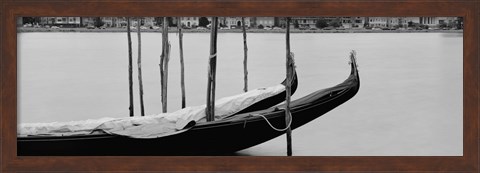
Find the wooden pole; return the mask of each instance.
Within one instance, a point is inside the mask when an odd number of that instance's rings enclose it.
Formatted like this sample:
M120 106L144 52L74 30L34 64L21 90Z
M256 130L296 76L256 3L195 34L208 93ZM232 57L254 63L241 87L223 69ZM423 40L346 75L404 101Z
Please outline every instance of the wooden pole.
M290 107L291 84L292 79L292 75L293 69L292 71L293 65L290 49L290 17L287 17L286 22L287 26L286 31L286 69L287 73L286 92L286 102L285 119L287 126L291 120ZM289 126L286 131L287 145L287 155L292 157L291 129Z
M182 27L180 21L180 17L178 17L177 20L177 25L179 36L179 42L180 56L181 74L181 84L182 102L182 108L185 108L186 106L185 86L184 69L184 65L183 48L183 40Z
M144 106L143 93L143 86L142 77L141 60L141 39L140 22L140 18L137 18L137 28L138 46L138 58L137 62L138 70L139 90L140 105L141 111L141 116L145 116Z
M133 97L133 80L132 61L132 47L130 29L130 19L131 18L127 17L127 36L128 40L129 62L129 67L128 65L129 71L129 105L130 117L132 117L134 116Z
M163 17L162 41L162 53L160 59L160 68L161 88L161 96L162 108L162 112L165 113L167 112L167 95L168 75L168 69L169 53L170 45L168 42L168 22L167 17Z
M244 59L243 63L244 67L244 92L247 92L248 90L248 79L247 62L247 54L248 50L247 43L245 21L243 16L242 19L242 26L243 34L244 52Z
M163 68L165 52L165 35L164 37L165 32L165 28L163 26L162 31L162 53L161 53L159 66L160 70L160 74L161 96L162 108L162 112L164 113L166 112L164 106L164 95L163 91L164 85L164 68ZM163 24L161 25L165 26L165 20L163 20Z
M210 48L209 66L208 71L208 75L207 98L206 117L207 121L214 121L214 117L215 111L214 113L215 101L215 85L216 69L217 49L216 51L217 45L217 33L218 17L212 17L211 33Z
M168 69L170 54L170 50L171 46L168 40L168 20L167 23L167 29L166 34L167 32L166 41L166 55L164 61L164 90L163 88L164 96L164 109L166 113L167 111L167 105L168 101L167 97L168 93L167 91L168 87Z

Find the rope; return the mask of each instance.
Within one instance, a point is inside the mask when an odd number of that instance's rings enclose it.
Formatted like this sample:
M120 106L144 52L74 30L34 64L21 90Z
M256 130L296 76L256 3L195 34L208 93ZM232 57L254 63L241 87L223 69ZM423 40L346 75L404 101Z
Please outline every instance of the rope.
M214 54L209 56L210 59L214 58L218 55L216 53Z
M290 121L289 121L287 126L283 129L280 129L273 126L270 122L264 115L258 114L252 114L252 116L259 116L263 118L273 130L279 131L279 132L287 130L289 127L290 129L291 124L293 120L293 118L291 114L291 112L289 113L290 119Z

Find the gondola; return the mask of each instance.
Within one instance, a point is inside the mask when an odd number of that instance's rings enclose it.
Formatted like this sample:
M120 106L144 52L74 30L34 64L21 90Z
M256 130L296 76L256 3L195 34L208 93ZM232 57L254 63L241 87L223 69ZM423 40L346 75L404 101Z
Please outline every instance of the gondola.
M257 111L247 112L216 121L199 123L182 133L158 138L146 139L141 139L109 134L96 134L75 136L55 137L17 137L17 155L24 156L36 156L40 155L57 156L158 156L170 155L181 156L221 155L230 155L237 151L251 147L267 141L284 134L284 132L275 130L271 126L281 128L286 126L284 104ZM311 121L333 109L350 99L358 92L360 83L355 57L351 55L351 72L349 77L343 82L333 87L317 91L291 102L291 115L294 119L291 123L291 128L295 129Z

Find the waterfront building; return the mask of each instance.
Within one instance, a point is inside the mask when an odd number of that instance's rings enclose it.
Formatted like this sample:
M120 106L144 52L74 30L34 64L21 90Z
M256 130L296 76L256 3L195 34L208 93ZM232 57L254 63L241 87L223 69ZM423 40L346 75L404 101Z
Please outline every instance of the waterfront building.
M457 17L420 17L419 19L419 23L425 25L429 26L430 27L437 27L440 25L444 24L448 26L453 26L458 22Z
M343 17L341 18L342 26L345 28L363 28L364 26L365 21L365 17Z
M369 17L368 19L368 23L370 27L376 27L385 28L385 27L389 28L393 27L398 26L400 21L401 21L400 17Z
M126 24L127 22L125 17L81 17L81 25L82 27L91 26L95 26L97 21L98 22L103 26L108 27L126 27Z
M369 22L368 22L370 27L386 27L386 17L369 17Z
M456 25L458 21L457 22L457 17L437 17L438 22L437 20L437 22L439 26L442 25L444 25L448 27L452 27Z
M225 17L224 22L225 22L224 25L229 28L241 28L242 26L242 17ZM250 27L250 17L244 17L246 27Z
M135 26L144 26L148 27L155 26L156 24L154 17L144 17L140 18L140 24L137 24L137 20L135 18ZM169 25L173 25L175 23L176 19L177 18L172 18L172 24Z
M80 18L81 22L80 22L82 27L87 26L93 26L95 22L95 18L93 17L82 17Z
M420 17L403 17L403 20L406 21L404 22L408 24L409 22L414 23L418 23L416 24L420 23Z
M293 25L298 25L299 28L314 28L316 24L317 20L318 22L318 17L293 17L292 20Z
M163 17L154 17L150 18L145 18L144 24L143 22L142 25L149 26L162 26L163 21ZM178 17L167 17L167 19L169 23L169 27L177 26L179 22L178 21ZM192 26L194 25L190 25L190 27ZM186 21L185 24L187 23ZM187 25L182 25L185 26ZM182 18L181 16L180 18ZM198 16L197 18L199 18ZM189 20L191 20L190 18Z
M396 17L397 20L394 22L396 22L394 26L395 27L403 28L407 28L409 25L409 23L413 24L414 23L418 23L419 19L419 17Z
M342 25L342 17L321 17L317 20L322 20L326 22L329 26L340 25Z
M437 22L439 21L435 18L437 17L420 17L419 19L419 23L424 25L433 26L438 24Z
M399 26L400 22L401 22L401 18L399 17L389 17L388 20L387 27L395 27Z
M56 17L55 24L57 25L74 26L79 26L80 24L80 17Z
M317 23L318 18L314 17L291 17L290 24L290 26L291 28L296 27L303 27L301 28L310 27L315 27L316 21ZM276 26L284 28L286 27L286 17L274 17L274 26Z
M125 17L116 17L112 18L112 23L111 27L115 27L119 28L126 27L127 25L127 18Z
M179 22L178 19L178 17L172 17L172 20L170 26L177 26ZM153 24L152 22L153 25L151 26L155 26L160 25L155 22L155 18L152 18L153 22L152 20Z
M242 26L241 17L218 17L218 21L219 25L223 27L234 28L238 28ZM187 27L191 28L193 27L194 28L200 25L201 20L208 20L208 23L211 23L211 17L180 17L180 21L181 25ZM251 25L251 18L249 17L245 17L245 25L248 27L252 26ZM176 23L176 18L174 18L174 23Z
M180 20L181 25L187 27L197 27L199 25L199 21L200 17L181 17Z
M255 21L254 26L258 26L261 25L265 27L271 27L275 26L275 18L273 17L255 17L254 21L254 23Z
M40 20L41 21L40 24L45 25L53 25L65 27L79 27L81 24L81 18L79 17L41 17Z
M117 25L120 23L117 23L118 19L117 17L102 17L101 19L106 27L118 27L122 25Z
M420 25L426 25L432 28L451 28L455 27L460 29L463 28L463 19L460 17L292 17L291 23L290 27L309 28L314 28L320 20L324 21L330 26L342 26L345 28L362 28L365 26L384 28L403 27L401 28L416 27ZM37 17L33 23L37 23L40 25L45 25L67 27L105 26L106 27L126 27L126 17ZM272 27L276 26L284 28L286 24L286 17L245 17L245 23L247 27L258 27L260 24L264 27ZM202 20L205 24L205 19L211 24L211 17L174 17L169 18L170 26L175 26L179 23L187 27L198 27ZM137 24L137 19L133 16L131 22L132 26L144 26L149 27L161 25L161 17L142 17L140 20L141 24ZM241 17L218 17L220 27L239 28L242 26L241 21ZM18 18L17 25L23 25L25 21L21 21L25 18Z
M286 18L284 17L274 17L274 25L277 26L284 28L286 25Z
M118 28L122 27L126 27L127 21L125 17L104 17L102 19L105 24L106 27L118 27ZM144 26L149 27L154 26L156 25L155 18L153 17L141 17L140 20L140 24L137 23L137 17L132 17L131 20L131 25L134 26Z

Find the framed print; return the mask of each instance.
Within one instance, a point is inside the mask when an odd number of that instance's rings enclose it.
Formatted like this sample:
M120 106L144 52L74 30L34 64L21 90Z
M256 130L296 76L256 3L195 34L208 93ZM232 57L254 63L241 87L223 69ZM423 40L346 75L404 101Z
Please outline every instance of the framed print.
M368 2L346 1L335 2L305 1L186 1L38 1L2 1L1 60L1 130L2 171L72 171L87 172L110 171L324 171L411 171L478 172L478 94L479 74L478 51L479 3L475 1L434 1Z

